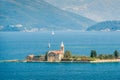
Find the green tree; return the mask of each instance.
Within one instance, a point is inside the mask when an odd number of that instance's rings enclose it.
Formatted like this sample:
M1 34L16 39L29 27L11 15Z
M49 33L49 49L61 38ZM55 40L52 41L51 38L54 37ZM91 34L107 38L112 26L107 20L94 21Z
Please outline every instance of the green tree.
M46 52L45 57L45 61L47 61L47 56L48 52Z
M90 57L95 58L97 57L97 52L95 50L91 50L91 52Z
M119 58L119 53L116 49L114 52L114 56L115 58Z
M66 49L64 56L64 58L71 58L72 56L71 52L67 50Z

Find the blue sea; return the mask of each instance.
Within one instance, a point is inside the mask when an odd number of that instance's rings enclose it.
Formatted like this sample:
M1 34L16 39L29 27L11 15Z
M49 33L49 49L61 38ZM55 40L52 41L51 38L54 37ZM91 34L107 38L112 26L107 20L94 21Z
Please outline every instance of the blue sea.
M0 80L120 80L120 63L0 63Z
M25 59L26 56L30 54L39 55L43 55L49 50L59 50L61 42L64 42L65 48L65 50L69 50L71 51L73 55L84 55L89 56L91 50L96 50L98 55L99 54L113 54L114 50L116 50L120 51L120 32L89 32L69 31L55 31L55 35L51 35L51 31L44 31L40 32L34 32L30 33L24 32L0 32L0 60L19 59ZM120 63L16 63L2 63L1 61L0 66L0 80L120 80ZM48 48L48 47L48 43L50 43L52 47Z

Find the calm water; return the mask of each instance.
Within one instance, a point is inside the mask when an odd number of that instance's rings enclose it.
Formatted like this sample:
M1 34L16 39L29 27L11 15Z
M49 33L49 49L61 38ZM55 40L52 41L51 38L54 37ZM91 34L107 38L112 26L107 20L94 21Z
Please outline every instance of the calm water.
M70 50L74 55L90 55L90 51L93 49L95 49L96 50L98 54L103 53L110 54L114 52L114 50L116 50L120 51L120 32L78 32L80 31L67 32L61 31L63 32L57 31L59 32L55 32L55 36L51 35L51 32L47 32L48 31L44 32L37 32L33 33L15 32L0 32L0 59L24 59L27 55L32 53L33 54L37 55L41 54L45 54L48 50L53 50L57 49L58 50L62 41L64 42L65 48L66 50ZM51 47L52 48L48 49L48 45L49 41L51 43Z
M120 80L120 63L96 63L98 64L92 63L94 64L86 63L0 63L0 80Z
M24 59L28 54L32 53L37 55L42 54L43 54L49 50L59 49L59 48L61 41L63 41L65 45L65 49L68 50L69 50L75 55L85 55L89 56L90 52L90 50L95 49L98 53L98 54L102 53L106 53L108 54L113 53L114 50L119 50L120 52L120 32L55 32L55 36L51 35L51 32L37 32L33 33L13 32L0 32L0 58L1 60L6 59ZM86 63L0 63L0 80L120 80L120 63L96 63L98 64L92 63L94 64ZM52 48L48 49L48 45L49 41L51 43L51 47Z

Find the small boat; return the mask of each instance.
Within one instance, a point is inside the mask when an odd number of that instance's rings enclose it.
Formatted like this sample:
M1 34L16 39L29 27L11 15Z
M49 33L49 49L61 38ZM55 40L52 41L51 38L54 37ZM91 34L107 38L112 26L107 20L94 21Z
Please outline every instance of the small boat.
M50 48L50 43L48 43L48 48Z
M54 31L52 31L52 35L55 35Z

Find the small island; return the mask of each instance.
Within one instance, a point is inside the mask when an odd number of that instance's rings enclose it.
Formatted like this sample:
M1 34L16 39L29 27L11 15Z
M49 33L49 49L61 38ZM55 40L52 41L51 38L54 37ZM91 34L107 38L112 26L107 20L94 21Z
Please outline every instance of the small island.
M35 56L36 55L31 54L26 57L25 62L88 62L92 63L103 62L120 62L120 58L119 53L116 49L113 54L99 54L99 56L95 50L91 50L90 56L86 56L74 55L70 52L72 51L66 50L64 53L64 45L62 41L60 48L60 50L52 50L45 53L47 54L43 55L39 55Z

